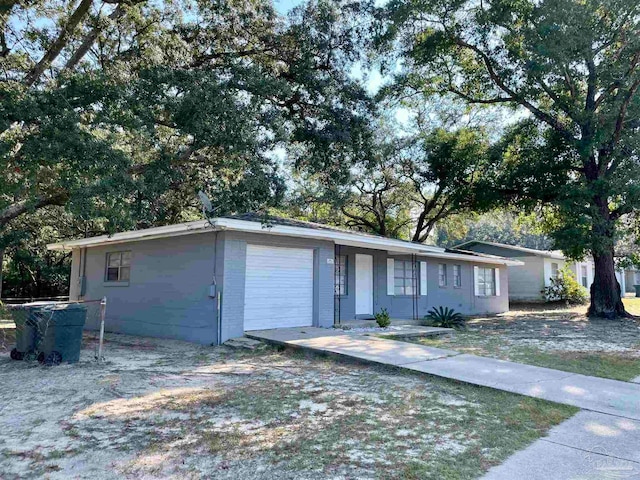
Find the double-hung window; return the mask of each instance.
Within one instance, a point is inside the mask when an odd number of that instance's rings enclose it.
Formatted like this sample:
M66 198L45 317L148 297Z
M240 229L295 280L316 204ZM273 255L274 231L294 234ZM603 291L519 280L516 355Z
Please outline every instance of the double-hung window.
M559 268L558 263L551 263L551 278L554 279L558 279L559 273Z
M588 283L587 266L585 265L581 265L581 283L583 287L588 288Z
M130 278L131 255L131 251L124 251L120 252L115 252L107 253L105 279L106 282L128 282Z
M416 295L416 274L413 263L410 261L395 260L394 265L394 295Z
M439 264L438 266L439 282L439 286L442 287L446 287L447 285L447 265L445 264Z
M337 255L335 258L335 294L340 296L347 295L347 255Z
M494 268L481 268L483 267L477 269L477 280L476 290L478 296L496 296L496 281L495 283L496 269Z
M453 286L457 288L461 287L461 266L459 265L453 265Z

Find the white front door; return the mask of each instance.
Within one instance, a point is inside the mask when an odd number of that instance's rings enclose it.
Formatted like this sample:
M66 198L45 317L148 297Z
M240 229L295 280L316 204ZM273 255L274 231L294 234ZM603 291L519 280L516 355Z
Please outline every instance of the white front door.
M356 291L355 298L355 315L373 315L373 256L364 254L356 254L355 259L355 287Z
M246 256L246 270L244 312L244 330L255 330L288 327L311 326L313 321L313 250L309 249L276 247L248 244Z

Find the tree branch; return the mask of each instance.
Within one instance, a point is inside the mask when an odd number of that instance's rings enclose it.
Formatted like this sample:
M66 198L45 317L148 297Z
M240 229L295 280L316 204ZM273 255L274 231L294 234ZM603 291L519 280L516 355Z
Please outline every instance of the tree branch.
M90 32L86 34L78 48L64 66L64 71L69 71L73 70L86 54L94 43L101 31L100 25L96 25ZM126 12L121 2L117 6L108 17L112 22L118 19Z
M32 86L40 77L45 70L50 66L67 44L72 33L88 12L93 0L81 0L81 2L69 18L69 19L63 27L55 41L51 45L49 49L40 60L25 77L24 84L28 87Z
M10 205L0 212L0 229L7 225L10 221L31 210L36 210L51 205L64 205L68 199L68 195L66 192L62 192L49 196L42 195L32 199L21 200Z
M529 110L535 117L551 126L553 128L565 138L574 143L575 137L558 119L543 111L521 96L515 91L506 85L503 80L497 73L493 65L491 58L481 49L475 45L469 43L459 37L453 37L455 43L459 46L470 50L480 57L493 83L510 97L517 103Z

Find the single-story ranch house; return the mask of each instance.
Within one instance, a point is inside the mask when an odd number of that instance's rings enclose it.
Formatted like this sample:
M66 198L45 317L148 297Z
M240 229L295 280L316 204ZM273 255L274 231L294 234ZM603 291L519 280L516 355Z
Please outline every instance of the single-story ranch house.
M519 260L522 264L509 266L509 299L513 301L534 302L544 301L543 289L551 284L551 279L556 278L560 269L567 265L582 286L589 289L593 282L594 270L593 261L585 261L577 262L566 259L562 252L557 250L551 251L533 249L505 244L484 241L472 240L454 247L459 250L488 254ZM616 276L621 286L621 291L626 292L625 272L621 270L616 272Z
M330 327L341 321L370 317L385 308L394 319L421 318L434 306L448 306L464 314L497 313L509 310L507 266L520 265L519 261L490 255L452 250L344 230L313 223L248 214L234 217L224 217L70 241L49 245L50 250L72 250L71 300L108 298L106 330L131 334L174 338L205 344L220 343L251 330L301 326Z

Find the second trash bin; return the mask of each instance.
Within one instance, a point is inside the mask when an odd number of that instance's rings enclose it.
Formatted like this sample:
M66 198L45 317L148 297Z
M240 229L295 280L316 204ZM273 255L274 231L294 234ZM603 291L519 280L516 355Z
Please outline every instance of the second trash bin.
M39 315L38 336L39 336L37 348L40 352L37 360L47 365L57 365L63 362L74 363L79 361L82 339L82 335L87 313L86 306L81 304L58 304L41 309Z

